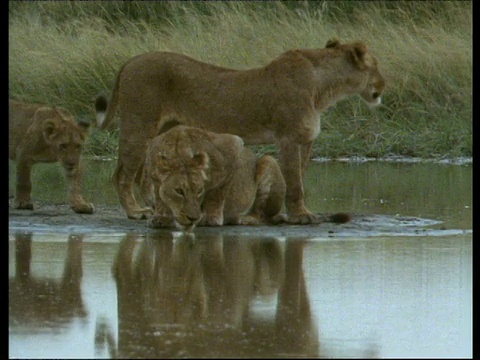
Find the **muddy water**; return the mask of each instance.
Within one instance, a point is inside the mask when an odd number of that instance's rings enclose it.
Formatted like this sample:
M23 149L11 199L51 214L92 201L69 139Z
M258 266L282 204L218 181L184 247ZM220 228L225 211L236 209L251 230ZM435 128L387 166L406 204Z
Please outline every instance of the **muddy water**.
M231 234L228 230L185 236L179 233L69 233L44 230L36 232L10 226L9 243L9 354L11 358L210 357L472 357L472 165L380 163L311 163L306 183L307 203L312 210L320 212L348 211L356 213L425 218L439 221L437 232L388 233L341 237L307 236L269 236L268 230L256 235ZM87 196L105 204L117 202L110 186L86 177ZM100 177L108 178L110 171L102 164L92 162L89 166ZM46 188L36 190L35 198L51 196ZM40 169L36 176L47 177ZM60 179L54 188L64 186Z

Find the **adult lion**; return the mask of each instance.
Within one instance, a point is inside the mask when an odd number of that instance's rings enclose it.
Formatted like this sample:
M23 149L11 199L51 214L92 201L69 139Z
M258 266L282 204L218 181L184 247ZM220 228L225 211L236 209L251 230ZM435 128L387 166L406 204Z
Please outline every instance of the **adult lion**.
M89 214L94 212L94 206L83 199L81 192L81 175L80 156L88 131L89 123L79 122L64 108L47 106L39 104L31 104L9 99L9 159L16 161L16 185L15 208L33 210L33 204L31 198L31 169L34 164L41 163L61 162L65 169L69 185L69 194L71 207L75 212Z
M235 135L215 133L197 128L179 125L155 137L150 143L147 149L143 181L147 183L147 187L153 186L155 213L149 221L149 226L154 227L170 226L174 224L181 228L191 230L197 225L217 226L227 224L245 224L252 225L266 222L278 215L284 204L286 185L277 161L267 154L257 159L253 152L244 146L242 139Z
M147 149L142 180L142 188L147 189L144 198L154 195L154 199L148 200L155 205L155 212L148 225L152 227L161 227L175 225L190 232L197 224L204 226L237 225L256 225L266 223L279 223L288 220L280 212L284 206L286 186L279 164L272 156L264 155L257 159L254 153L246 147L240 137L229 134L220 134L193 127L180 125L173 127L168 123L158 136L151 140ZM338 213L330 216L315 216L315 222L334 222L341 223L350 221L350 214Z
M121 203L129 218L141 218L151 210L139 206L133 194L133 183L144 159L148 140L155 136L169 118L175 116L184 124L198 127L219 133L231 133L239 136L248 144L261 144L274 143L278 145L280 165L287 184L286 205L289 222L307 224L315 221L315 216L308 211L304 204L303 176L310 157L312 146L320 131L320 113L340 99L349 95L358 94L369 104L376 105L380 103L385 82L377 67L377 62L362 41L343 44L336 40L330 40L323 49L300 49L287 51L263 67L246 70L236 70L207 64L179 54L164 52L152 52L133 57L124 64L118 74L110 103L105 110L106 101L101 95L97 100L97 120L100 127L105 128L110 124L118 106L120 110L120 132L118 162L114 177L114 181Z

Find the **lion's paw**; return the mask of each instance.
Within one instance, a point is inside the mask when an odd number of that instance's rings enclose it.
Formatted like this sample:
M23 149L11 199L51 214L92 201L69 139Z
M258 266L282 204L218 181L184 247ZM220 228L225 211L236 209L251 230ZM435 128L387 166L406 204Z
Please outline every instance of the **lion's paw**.
M202 226L222 226L223 224L223 216L207 216L209 215L205 216L201 222L202 224Z
M136 210L127 211L127 216L129 219L138 220L146 219L151 215L153 214L153 210L151 208L147 207L143 208L139 208Z
M153 228L157 228L170 227L174 225L174 223L172 217L164 216L157 216L159 215L149 218L147 222L147 226Z
M92 203L81 203L83 204L78 204L72 205L72 208L75 213L84 214L90 214L94 213L95 209Z
M303 213L295 214L288 214L286 220L287 224L303 225L314 224L319 222L319 218L317 215L307 212Z
M255 225L259 225L263 223L263 221L259 218L255 216L249 215L243 215L245 216L240 216L237 221L237 224L240 225L248 225L250 226Z
M288 219L287 215L282 213L283 214L278 214L268 219L269 223L273 225L277 225L283 223L288 223Z
M16 209L25 210L33 210L33 203L30 201L18 201L18 199L15 203L15 207Z

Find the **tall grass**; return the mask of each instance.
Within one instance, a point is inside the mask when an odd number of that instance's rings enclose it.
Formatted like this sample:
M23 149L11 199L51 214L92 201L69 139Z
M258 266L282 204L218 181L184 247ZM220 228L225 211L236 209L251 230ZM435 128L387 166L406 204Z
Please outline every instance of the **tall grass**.
M336 37L345 41L360 39L366 42L379 61L381 70L389 83L384 95L384 106L372 111L356 97L345 100L325 112L322 118L322 131L315 145L315 155L325 156L356 155L383 156L391 153L428 157L451 156L472 156L472 2L405 1L362 1L178 2L122 1L94 2L15 1L10 3L9 31L9 89L11 97L65 106L80 118L94 119L93 98L101 91L111 91L118 70L127 59L138 54L155 50L180 52L207 62L242 69L264 65L283 51L293 48L323 48L328 39ZM87 150L89 154L110 155L116 148L117 134L102 134L94 128Z

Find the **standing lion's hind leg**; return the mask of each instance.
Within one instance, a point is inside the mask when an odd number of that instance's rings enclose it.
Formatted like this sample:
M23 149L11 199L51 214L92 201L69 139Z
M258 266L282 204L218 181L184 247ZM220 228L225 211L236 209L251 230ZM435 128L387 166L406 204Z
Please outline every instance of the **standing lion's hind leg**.
M153 184L150 177L147 173L145 168L145 164L143 163L137 172L135 178L135 182L140 190L140 194L146 206L153 209L155 206L155 200Z
M113 175L112 180L120 200L121 205L125 211L128 218L133 219L145 219L148 215L152 213L152 209L147 207L142 209L138 204L134 195L134 184L136 175L138 170L138 166L133 169L127 169L122 161L119 157L117 166Z

